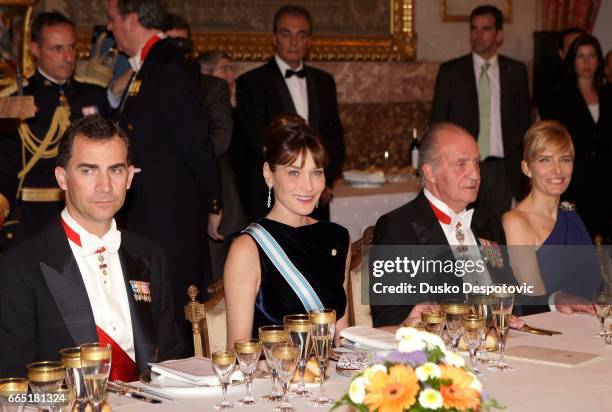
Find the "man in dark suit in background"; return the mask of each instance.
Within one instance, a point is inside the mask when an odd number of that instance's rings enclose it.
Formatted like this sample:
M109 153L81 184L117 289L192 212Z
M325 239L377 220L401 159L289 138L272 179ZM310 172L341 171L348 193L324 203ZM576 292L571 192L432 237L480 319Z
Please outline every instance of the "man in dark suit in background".
M274 58L264 65L243 75L238 78L236 95L237 105L234 134L231 151L235 170L238 177L238 188L247 217L251 221L267 215L267 198L269 190L264 181L262 173L263 162L262 147L263 141L262 132L278 114L289 112L296 113L306 119L309 125L320 134L329 153L330 162L325 171L326 179L326 189L321 197L319 208L313 216L329 220L329 210L328 203L331 198L331 189L334 181L340 174L345 151L342 126L338 114L335 81L331 75L321 70L302 64L311 42L312 22L309 12L305 9L297 6L285 6L278 10L274 17L273 39L276 50Z
M66 208L40 232L11 250L0 259L0 377L25 376L27 364L36 361L57 360L60 349L98 341L113 345L111 378L132 381L147 368L149 362L170 359L179 356L182 350L182 341L176 327L170 281L162 250L157 243L134 233L117 230L113 217L123 204L134 173L130 160L128 136L112 122L99 116L93 116L75 122L67 131L60 142L55 173L59 185L65 194Z
M503 14L494 6L480 6L472 11L470 19L470 37L472 53L445 63L441 65L436 82L430 123L448 121L460 125L477 138L482 162L481 167L482 183L476 204L480 208L485 207L498 216L510 209L513 198L519 201L523 196L523 178L520 168L523 137L531 122L530 116L527 72L524 64L496 53L503 40Z
M209 223L217 229L221 221L220 180L213 144L207 134L208 120L202 108L202 97L196 71L173 42L160 31L164 21L164 14L158 0L110 0L108 12L109 18L108 29L113 31L119 49L129 56L134 75L124 94L120 107L119 123L127 130L134 148L134 166L140 171L135 174L133 187L126 203L125 214L127 228L144 234L160 242L168 258L169 266L173 274L173 286L177 317L183 319L183 306L187 300L186 290L193 283L204 293L212 279L207 241L207 227Z

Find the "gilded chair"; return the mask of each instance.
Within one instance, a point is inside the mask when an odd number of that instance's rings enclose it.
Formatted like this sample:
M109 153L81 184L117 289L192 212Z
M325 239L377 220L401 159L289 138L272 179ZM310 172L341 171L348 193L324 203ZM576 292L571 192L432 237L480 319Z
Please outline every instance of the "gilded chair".
M226 313L223 286L223 279L221 278L209 286L207 289L209 297L205 302L201 303L196 299L199 292L196 286L192 285L187 290L190 301L185 307L185 317L192 325L195 355L198 356L210 357L213 352L226 349Z
M372 326L372 319L369 305L365 305L361 303L362 276L362 259L368 246L372 245L374 230L374 226L368 226L360 239L352 243L351 248L351 260L347 291L348 291L349 323L350 326L360 325L365 326Z

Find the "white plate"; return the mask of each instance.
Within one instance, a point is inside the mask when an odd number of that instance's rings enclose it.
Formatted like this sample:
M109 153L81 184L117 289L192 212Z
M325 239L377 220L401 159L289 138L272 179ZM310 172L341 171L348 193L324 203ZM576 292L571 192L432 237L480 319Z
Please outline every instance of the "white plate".
M345 180L345 183L349 186L356 188L373 188L380 187L384 185L385 181L377 182L354 181L349 180Z

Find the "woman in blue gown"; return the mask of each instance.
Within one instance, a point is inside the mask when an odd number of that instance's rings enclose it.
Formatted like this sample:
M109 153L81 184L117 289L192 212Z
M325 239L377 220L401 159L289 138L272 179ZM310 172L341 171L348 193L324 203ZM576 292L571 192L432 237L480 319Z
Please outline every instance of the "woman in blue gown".
M295 114L287 114L279 116L264 133L264 161L263 174L269 189L268 207L272 206L267 216L256 223L268 233L280 246L289 260L306 280L323 307L336 309L336 337L348 324L347 299L345 290L350 258L348 231L340 225L324 221L317 221L309 216L314 210L325 187L324 169L328 159L324 145L314 130L309 127L301 117ZM232 347L236 339L256 337L259 326L283 324L283 315L308 312L306 306L263 249L253 232L247 230L232 243L224 271L224 285L227 313L228 347Z
M567 129L558 121L541 121L536 123L526 132L523 157L521 164L523 173L530 179L531 191L515 208L505 214L502 221L506 236L512 268L519 283L526 283L534 287L533 295L549 297L549 303L555 305L557 310L567 313L578 312L594 313L590 300L591 294L601 288L602 281L591 239L580 217L569 202L560 202L560 198L570 184L574 162L574 147Z

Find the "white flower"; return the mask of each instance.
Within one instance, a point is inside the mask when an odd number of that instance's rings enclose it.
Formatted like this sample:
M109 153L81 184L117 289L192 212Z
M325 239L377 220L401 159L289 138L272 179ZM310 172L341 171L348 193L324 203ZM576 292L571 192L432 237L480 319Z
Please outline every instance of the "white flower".
M425 343L418 335L412 336L406 335L399 341L398 346L398 351L408 353L425 349Z
M362 376L364 377L366 386L367 385L369 385L370 381L370 377L374 375L375 373L380 372L387 373L387 368L382 364L376 364L366 369L363 372Z
M428 362L415 369L415 373L418 379L423 382L431 378L439 378L441 375L441 371L439 367L435 364L431 362Z
M473 380L472 381L469 385L468 387L475 390L480 393L482 392L482 385L480 381L478 379L472 372L468 372L469 375L472 376Z
M363 376L359 376L351 382L348 393L350 398L352 402L356 404L360 404L364 401L366 393L365 388L365 379Z
M437 346L438 348L439 346L441 350L445 350L445 345L442 339L437 335L428 332L420 331L419 334L420 338L429 346L433 348Z
M396 340L400 341L401 340L407 337L418 337L420 333L418 330L412 327L400 327L396 332Z
M444 360L446 364L457 367L463 367L465 366L465 362L464 358L456 353L449 351L443 350L444 356Z
M443 398L440 392L436 390L431 388L426 389L422 390L418 398L419 403L425 408L434 410L442 408L443 404Z

